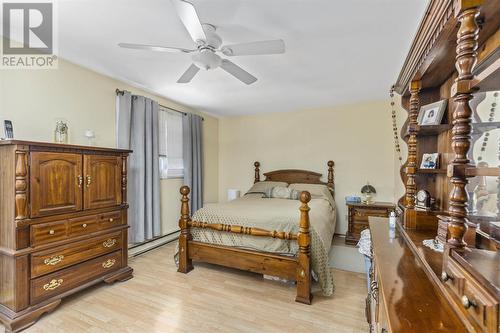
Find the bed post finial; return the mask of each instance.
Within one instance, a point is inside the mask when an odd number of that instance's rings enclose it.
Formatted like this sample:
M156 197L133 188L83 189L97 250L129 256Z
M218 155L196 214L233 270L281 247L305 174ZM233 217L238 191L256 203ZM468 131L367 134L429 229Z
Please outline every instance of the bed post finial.
M328 177L327 186L331 188L333 191L334 187L334 171L333 173L334 162L331 160L330 159L327 163L328 167Z
M189 257L188 248L189 242L192 238L190 231L190 227L189 223L191 220L190 215L189 202L189 198L190 188L187 186L182 186L180 189L180 194L182 195L181 202L181 216L179 222L180 231L179 242L179 263L178 272L187 273L193 269L192 261Z
M254 161L255 170L254 183L256 183L260 181L260 171L259 166L260 168L260 162L256 161L255 163Z
M299 250L298 257L298 263L296 279L297 279L297 292L296 301L301 303L310 304L312 299L311 288L310 250L311 240L309 229L310 229L309 212L310 209L308 203L311 199L311 194L307 191L302 191L300 195L301 206L300 207L300 217L298 239Z

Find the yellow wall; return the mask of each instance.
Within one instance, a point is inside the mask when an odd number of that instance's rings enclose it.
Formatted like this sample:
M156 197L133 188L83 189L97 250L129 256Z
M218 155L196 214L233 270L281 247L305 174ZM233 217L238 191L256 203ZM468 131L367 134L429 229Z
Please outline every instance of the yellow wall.
M52 142L57 117L68 120L71 144L86 144L86 139L83 135L85 129L93 129L96 134L96 145L115 148L115 88L124 89L156 100L161 104L181 111L198 113L196 111L155 95L146 92L124 83L60 59L58 70L0 70L0 119L5 118L13 121L15 138L20 139ZM218 119L205 114L203 143L205 150L205 201L210 203L218 200ZM177 178L172 180L161 180L162 220L164 231L169 231L176 226L179 214L180 205L178 189L182 182Z
M401 105L401 96L395 94L394 98L396 114L396 119L397 127L398 131L399 143L401 150L402 162L400 163L398 158L398 154L394 151L394 197L396 202L403 196L405 192L405 188L402 180L400 174L401 163L405 163L407 159L407 144L401 138L401 130L408 117L408 113Z
M375 186L377 192L376 201L394 201L394 154L390 108L389 101L374 101L321 109L306 110L288 113L270 113L261 115L225 118L220 119L219 126L219 191L219 200L226 200L227 188L238 188L244 193L253 183L253 162L257 160L261 162L261 172L289 168L305 169L319 172L326 176L327 167L326 162L331 159L335 161L335 180L338 215L337 233L345 233L347 229L346 212L344 196L354 194L359 195L360 188L368 181Z

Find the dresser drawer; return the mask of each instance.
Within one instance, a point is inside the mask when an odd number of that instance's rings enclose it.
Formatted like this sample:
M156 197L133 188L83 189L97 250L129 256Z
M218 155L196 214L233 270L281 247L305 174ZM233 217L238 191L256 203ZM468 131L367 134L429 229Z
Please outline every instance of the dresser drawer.
M99 257L78 265L69 267L51 274L31 280L31 304L35 304L39 302L70 290L120 268L122 264L121 262L122 254L120 250L112 253Z
M74 237L83 235L94 232L99 230L99 223L97 215L91 215L70 219L69 222L69 236Z
M101 236L97 238L80 242L68 244L46 251L35 253L31 255L31 277L33 278L56 271L61 269L99 256L116 250L121 248L122 244L122 236L121 232L117 232Z
M36 246L53 242L66 239L67 235L67 221L66 220L62 221L59 221L37 224L31 226L30 231L31 245Z
M101 229L103 229L112 228L120 225L123 224L122 213L122 211L113 211L115 212L105 213L100 215L99 218L99 224Z
M465 314L469 320L479 327L481 332L497 332L497 328L499 321L499 305L495 298L473 281L473 278L458 265L453 259L449 259L444 270L446 274L446 279L445 284L453 294L455 301Z
M356 208L355 207L353 216L355 221L366 221L368 224L368 217L372 216L373 217L388 217L389 214L387 209L376 209L370 208L372 209L364 208Z

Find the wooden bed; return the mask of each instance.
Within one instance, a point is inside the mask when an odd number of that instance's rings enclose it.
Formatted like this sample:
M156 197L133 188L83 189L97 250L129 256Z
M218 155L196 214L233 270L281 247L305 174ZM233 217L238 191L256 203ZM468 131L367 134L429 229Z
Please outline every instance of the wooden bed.
M297 282L297 292L295 301L306 304L311 304L312 297L311 290L311 273L310 250L311 244L308 202L312 199L310 193L306 191L301 192L300 198L301 204L300 209L299 232L295 233L276 230L268 230L260 228L246 227L217 223L206 223L192 220L189 214L189 196L190 190L188 186L184 186L179 190L182 196L181 203L181 217L179 221L180 232L179 241L179 263L178 272L187 273L193 269L193 261L205 262L262 274L272 275ZM223 232L242 234L260 237L269 237L297 241L299 248L297 256L287 256L271 253L248 250L193 241L190 230L192 228L207 228ZM264 173L265 181L278 181L291 183L322 184L327 186L333 194L334 188L334 182L333 161L328 161L328 174L327 183L320 181L322 174L305 170L280 170ZM260 162L254 162L255 174L254 183L260 182Z

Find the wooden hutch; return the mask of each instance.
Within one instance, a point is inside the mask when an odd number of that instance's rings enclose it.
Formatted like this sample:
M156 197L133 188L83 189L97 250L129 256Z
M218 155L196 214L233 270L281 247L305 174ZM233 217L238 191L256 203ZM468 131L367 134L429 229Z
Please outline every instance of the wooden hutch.
M499 332L500 268L499 240L495 235L495 221L500 221L500 121L500 95L500 2L496 0L431 0L394 88L402 97L402 104L410 116L402 129L401 136L408 145L408 157L401 169L401 177L405 187L405 194L398 202L399 222L391 237L386 223L371 223L374 259L372 270L372 287L367 300L367 317L373 332L416 332L430 331L457 332ZM418 124L420 106L447 99L447 106L440 124L423 126ZM440 153L439 167L435 169L420 169L423 153ZM420 210L416 205L416 195L419 190L426 190L433 199L433 205L428 210ZM423 245L423 240L432 240L444 246L444 252L438 252Z

